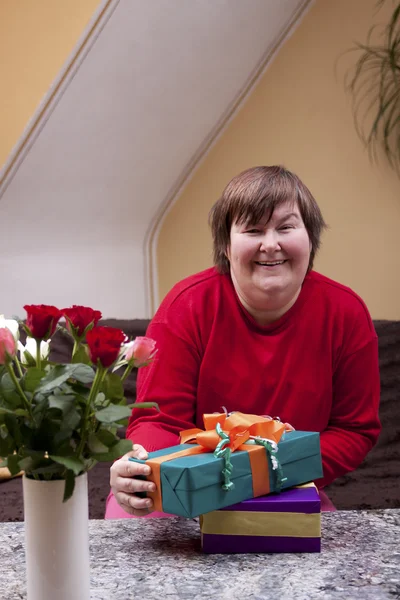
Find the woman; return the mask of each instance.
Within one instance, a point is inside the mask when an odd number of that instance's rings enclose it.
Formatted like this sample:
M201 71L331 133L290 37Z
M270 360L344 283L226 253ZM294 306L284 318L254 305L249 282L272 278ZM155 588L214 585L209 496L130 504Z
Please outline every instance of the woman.
M133 451L116 462L111 469L111 492L105 518L149 514L152 510L152 500L136 496L138 492L154 489L154 484L136 478L150 468L127 461L128 456L147 458L147 452L177 444L179 431L201 426L203 413L220 412L223 405L230 411L276 415L299 430L319 430L324 477L315 483L321 488L359 465L376 442L380 429L378 409L380 395L377 338L368 310L362 300L348 288L311 270L325 224L319 208L310 192L297 176L282 167L256 167L241 173L230 182L210 213L215 267L187 278L176 285L164 300L149 326L148 335L157 341L157 359L139 374L138 401L157 401L162 412L133 410L126 436L134 442Z

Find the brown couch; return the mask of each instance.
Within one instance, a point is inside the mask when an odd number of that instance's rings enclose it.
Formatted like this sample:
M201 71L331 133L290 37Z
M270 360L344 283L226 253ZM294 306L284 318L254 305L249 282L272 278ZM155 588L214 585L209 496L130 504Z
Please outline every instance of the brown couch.
M376 508L400 508L400 321L374 321L379 340L381 379L381 402L380 413L382 424L382 432L378 443L360 467L352 473L344 476L327 488L328 494L339 509ZM105 502L109 489L109 463L101 463L89 472L89 513L91 518L103 518ZM23 520L23 512L21 478L17 478L0 482L0 521L16 521ZM144 335L148 324L148 320L107 320L101 324L122 328L128 336ZM52 344L53 350L52 358L59 362L68 362L72 348L69 338L57 334ZM136 394L136 373L134 372L127 381L126 392L129 401L133 401Z

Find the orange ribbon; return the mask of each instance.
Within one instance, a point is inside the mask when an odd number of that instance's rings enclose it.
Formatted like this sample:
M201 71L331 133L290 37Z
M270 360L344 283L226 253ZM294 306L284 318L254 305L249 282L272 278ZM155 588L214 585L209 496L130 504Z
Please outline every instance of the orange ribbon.
M187 443L196 442L197 446L155 458L148 459L145 463L151 467L151 473L146 480L155 482L156 490L147 494L153 501L155 510L162 511L161 476L161 464L181 457L214 451L221 440L215 429L219 423L224 433L229 436L229 447L233 453L237 449L247 451L249 455L250 466L252 474L253 496L256 497L268 494L270 490L268 471L269 467L267 455L264 447L244 443L253 437L267 438L278 443L285 430L285 424L274 419L236 412L229 415L225 413L203 414L205 430L195 428L183 431L180 435L180 443Z
M278 443L280 440L285 430L285 425L279 421L270 418L238 412L233 412L229 416L225 413L204 414L203 419L206 430L196 429L191 429L181 432L180 437L180 443L190 443L193 441L209 450L215 450L221 439L216 430L216 425L219 424L225 434L229 435L230 441L229 446L232 452L239 448L243 450L240 446L253 437L267 438Z

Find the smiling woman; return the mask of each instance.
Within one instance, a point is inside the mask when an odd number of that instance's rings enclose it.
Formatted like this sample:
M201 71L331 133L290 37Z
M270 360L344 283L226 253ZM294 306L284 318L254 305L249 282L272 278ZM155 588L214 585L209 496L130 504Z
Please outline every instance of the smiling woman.
M215 267L189 277L176 285L166 297L149 326L148 336L156 340L159 351L155 360L138 378L138 400L158 402L160 413L133 410L126 436L135 443L134 450L115 462L111 470L112 493L108 498L106 518L147 514L153 510L151 500L137 493L154 489L154 484L135 477L145 475L145 465L128 461L129 455L145 459L148 452L177 444L179 431L202 426L202 415L220 411L223 405L229 410L260 415L276 415L299 430L320 432L323 477L315 483L321 488L359 465L376 442L380 429L378 414L379 380L377 337L366 305L352 290L313 271L313 262L325 224L319 208L311 193L296 175L284 167L254 167L240 174L229 183L209 215L213 238Z
M252 169L233 179L226 189L222 198L215 206L212 213L212 223L218 247L217 265L220 261L220 271L230 272L235 290L243 306L261 324L266 324L279 318L293 305L299 294L306 273L311 268L315 252L319 245L320 233L325 224L318 207L310 192L295 175L276 167L267 170L263 168ZM228 218L231 223L229 242L225 246L226 232L218 236L220 224ZM301 202L296 199L296 192L302 188ZM286 186L279 186L279 180L284 178ZM252 185L242 185L250 180ZM310 239L314 239L315 251ZM309 223L307 228L304 221Z

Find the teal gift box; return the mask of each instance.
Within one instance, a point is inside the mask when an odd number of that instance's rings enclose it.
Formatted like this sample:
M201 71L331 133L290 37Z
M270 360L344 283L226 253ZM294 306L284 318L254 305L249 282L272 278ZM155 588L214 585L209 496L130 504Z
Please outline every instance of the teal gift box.
M205 452L200 446L191 444L183 444L150 453L147 460L129 459L131 461L149 465L153 471L147 479L155 482L158 491L146 494L153 499L155 510L190 518L229 506L257 496L263 495L267 492L256 493L253 478L269 480L269 493L280 491L277 487L276 473L271 462L271 458L267 456L267 468L254 474L250 455L254 453L239 449L231 454L232 471L230 479L233 484L232 489L227 490L223 489L225 463L223 458L216 458L212 452ZM282 480L281 489L285 489L320 478L323 474L320 450L319 432L290 431L285 433L278 445L277 458L282 469ZM182 451L190 450L197 453L179 457ZM257 451L267 454L267 450L262 446L258 446Z

